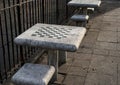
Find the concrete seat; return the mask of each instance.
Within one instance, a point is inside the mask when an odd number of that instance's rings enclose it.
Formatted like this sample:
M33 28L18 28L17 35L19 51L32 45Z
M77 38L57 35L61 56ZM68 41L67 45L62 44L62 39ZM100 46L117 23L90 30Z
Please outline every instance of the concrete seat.
M32 64L28 63L24 65L23 66L12 78L12 82L16 85L47 85L52 77L55 71L55 68L52 66L44 65L36 64Z
M89 16L88 15L84 15L76 14L72 16L71 19L71 20L75 21L79 21L77 22L82 21L83 21L83 22L88 20L89 18Z
M72 16L71 19L72 20L76 22L76 24L77 26L79 22L80 23L82 27L86 27L86 25L89 19L89 16L88 15L84 15L76 14Z

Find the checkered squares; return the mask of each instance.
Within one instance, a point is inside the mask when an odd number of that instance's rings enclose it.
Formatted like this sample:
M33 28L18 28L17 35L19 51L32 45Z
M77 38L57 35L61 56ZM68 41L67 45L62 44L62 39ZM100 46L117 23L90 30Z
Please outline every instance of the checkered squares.
M54 26L49 27L45 26L43 26L41 27L30 36L46 37L49 38L54 38L58 39L65 38L69 35L69 33L72 29L58 28Z

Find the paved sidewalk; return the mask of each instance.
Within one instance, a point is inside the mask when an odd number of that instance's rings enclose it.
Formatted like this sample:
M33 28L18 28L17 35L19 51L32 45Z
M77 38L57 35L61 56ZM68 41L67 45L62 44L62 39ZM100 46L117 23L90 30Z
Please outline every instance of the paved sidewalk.
M60 73L62 73L65 75L59 75L59 80L55 83L59 84L68 85L120 85L120 1L106 0L108 1L103 1L102 5L99 12L94 14L89 23L89 29L77 53L69 53L68 56L68 63L60 67ZM69 24L73 24L73 21L72 23Z

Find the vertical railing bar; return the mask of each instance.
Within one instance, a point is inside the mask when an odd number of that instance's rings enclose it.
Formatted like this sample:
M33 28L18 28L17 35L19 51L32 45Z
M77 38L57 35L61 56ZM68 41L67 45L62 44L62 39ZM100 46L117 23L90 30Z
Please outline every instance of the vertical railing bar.
M51 24L52 22L53 24L52 19L53 16L51 11L52 9L52 1L50 1L50 15L52 15L50 20Z
M58 24L58 20L59 14L58 4L58 0L56 0L56 24Z
M32 18L33 22L32 24L33 26L35 22L34 13L34 1L32 1L32 16L33 14Z
M34 5L32 0L31 4L32 12L32 16L31 21L32 19L32 25L34 25L34 20L35 22L34 17ZM33 48L32 50L31 46L29 52L30 50L30 57L32 54Z
M34 24L38 23L37 22L37 10L36 12L37 8L36 5L37 7L36 3L36 0L34 0L34 4L35 10L35 23Z
M21 26L21 13L20 6L17 6L17 11L18 23L19 34L22 33ZM24 60L22 47L20 45L20 55L21 65L23 65L25 61ZM17 0L17 4L20 4L21 1L19 0Z
M10 27L11 37L10 35L12 42L12 48L13 60L13 65L15 68L15 58L14 53L15 55L14 50L13 37L13 31L12 26L13 28L12 21L12 17L11 19L12 15L11 17L11 12L9 8L9 12L10 22ZM8 6L12 5L10 4L10 0L8 0ZM10 56L9 55L9 57L10 57Z
M38 12L38 21L40 24L40 0L37 0Z
M66 0L66 20L68 17L68 4L67 6L68 0Z
M26 30L26 23L27 21L26 21L26 13L25 13L27 11L25 9L26 8L26 3L22 5L22 20L23 20L23 33ZM28 59L26 58L26 47L25 46L21 48L23 49L24 53L23 53L23 57L24 57L25 61ZM24 2L24 0L21 1ZM26 21L26 22L25 21Z
M30 28L32 23L31 18L31 2L29 2L29 11L30 19L29 17L30 21L29 19L30 23Z
M49 16L48 15L48 0L46 0L46 8L47 20L46 18L47 22L48 23L49 23L48 20Z
M50 4L50 0L48 0L48 4L47 2L48 6L47 9L48 7L48 15L49 19L48 17L48 22L50 25L50 20L49 22L50 18L50 14L49 16L50 10L49 6Z
M6 25L5 24L6 35L7 47L8 47L7 52L8 50L8 56L10 55L9 43L7 42L9 42L8 35L8 30L7 26L8 22L7 24L7 19L6 15L7 15L5 10L4 11L4 17ZM8 61L9 65L9 71L11 71L11 64L10 57L8 57ZM3 5L5 9L5 7L5 1L3 0Z
M26 25L27 23L26 27L28 30L28 24L29 24L28 20L29 22L28 18L29 14L28 16L28 3L30 2L26 3L25 7L26 5ZM28 50L26 46L25 49L25 55L27 58L28 60L27 50Z
M5 54L5 49L4 44L3 40L4 42L3 36L3 32L2 34L3 30L2 31L3 27L2 29L1 17L1 13L0 16L0 30L1 34L0 32L1 36L1 40L2 40L1 44L2 44L3 56L4 68L5 77L7 78L7 70L6 63Z
M17 25L16 21L17 23L16 19L15 8L13 8L14 14L13 12L14 18L14 22L15 32L15 36L17 36L17 27L16 23ZM16 55L17 53L16 59L17 57L17 63L19 63L19 61L18 58L19 60L18 55L19 57L18 52L18 47L19 46L15 45L16 49ZM15 3L15 1L13 0L13 6Z
M30 16L29 20L30 18L29 22L30 20L30 28L32 25L32 20L31 19L33 15L32 14L33 10L32 9L32 2L29 2L29 6ZM30 49L31 51L31 47L27 47L28 51L28 57L30 57L31 53Z
M44 24L44 0L42 0L42 18L43 16L42 21Z

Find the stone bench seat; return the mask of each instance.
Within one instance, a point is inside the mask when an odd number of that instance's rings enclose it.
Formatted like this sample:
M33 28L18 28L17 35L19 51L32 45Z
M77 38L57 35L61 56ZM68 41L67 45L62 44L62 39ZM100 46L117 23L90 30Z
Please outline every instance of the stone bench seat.
M88 21L89 17L90 16L86 15L74 14L71 18L71 20L78 22L81 21L81 22Z
M36 64L32 64L28 63L24 65L23 66L12 78L12 82L16 85L47 85L51 79L55 71L55 68L52 66L44 65Z

